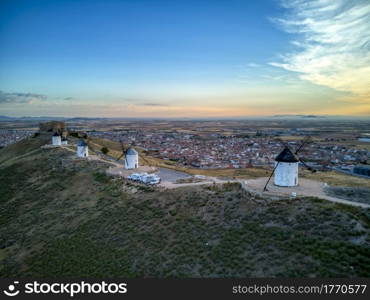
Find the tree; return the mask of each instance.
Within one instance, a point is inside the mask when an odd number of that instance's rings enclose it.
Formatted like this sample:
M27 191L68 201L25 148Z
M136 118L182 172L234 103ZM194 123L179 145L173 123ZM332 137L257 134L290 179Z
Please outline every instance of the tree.
M109 151L110 150L106 147L102 147L101 150L102 153L106 155Z

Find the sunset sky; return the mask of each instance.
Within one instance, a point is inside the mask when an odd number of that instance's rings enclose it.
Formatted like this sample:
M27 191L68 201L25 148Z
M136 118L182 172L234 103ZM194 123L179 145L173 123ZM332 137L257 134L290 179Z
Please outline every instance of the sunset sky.
M141 0L23 0L0 0L0 115L17 116L151 117L226 117L263 116L279 114L305 114L370 116L370 0L283 0L208 0L187 1Z

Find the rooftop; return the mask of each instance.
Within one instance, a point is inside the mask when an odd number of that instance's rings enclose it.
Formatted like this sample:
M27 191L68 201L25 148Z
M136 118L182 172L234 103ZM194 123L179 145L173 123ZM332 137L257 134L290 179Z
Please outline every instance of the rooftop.
M275 161L280 162L287 162L292 163L297 162L299 161L296 155L287 147L285 147L281 153L275 158Z
M137 155L138 153L134 148L130 147L129 147L126 152L126 155Z
M87 143L82 139L81 139L78 144L78 146L87 146Z

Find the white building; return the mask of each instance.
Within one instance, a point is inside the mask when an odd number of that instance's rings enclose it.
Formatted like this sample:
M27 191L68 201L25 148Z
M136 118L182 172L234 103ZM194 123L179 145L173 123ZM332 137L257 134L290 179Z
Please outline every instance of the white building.
M55 132L52 137L52 145L57 146L61 146L62 142L61 144L61 136L56 132Z
M274 181L275 185L285 187L290 187L298 185L298 163L299 161L295 154L292 153L290 149L286 147L275 159L275 165L276 167L274 175Z
M85 141L81 139L78 144L77 147L77 156L80 157L88 157L88 146Z
M125 156L125 169L133 169L138 168L139 164L139 159L138 152L133 148L131 147L126 151Z
M68 145L68 140L64 137L62 137L61 142L62 145Z

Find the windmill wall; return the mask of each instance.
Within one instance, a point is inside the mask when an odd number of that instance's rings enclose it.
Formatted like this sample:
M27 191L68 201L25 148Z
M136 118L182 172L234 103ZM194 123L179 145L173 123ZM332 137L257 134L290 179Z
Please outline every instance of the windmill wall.
M52 136L52 145L56 146L60 146L62 144L61 141L61 136Z
M126 155L125 162L125 169L133 169L138 168L138 156L137 154L135 155Z
M275 185L289 187L298 185L298 162L291 163L285 162L279 162L279 164L276 169L275 171L274 180Z
M77 149L77 156L80 157L88 157L88 147L86 146L78 146Z

